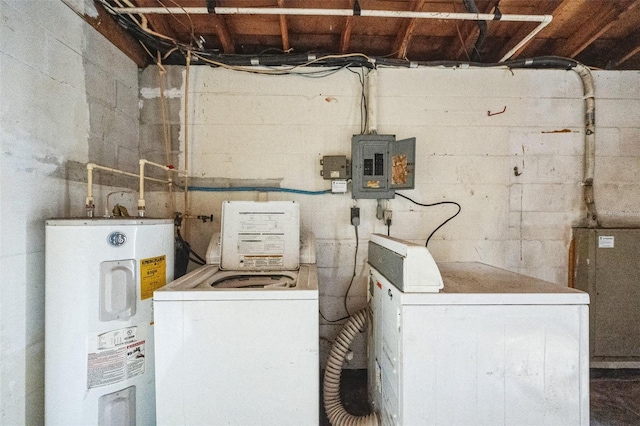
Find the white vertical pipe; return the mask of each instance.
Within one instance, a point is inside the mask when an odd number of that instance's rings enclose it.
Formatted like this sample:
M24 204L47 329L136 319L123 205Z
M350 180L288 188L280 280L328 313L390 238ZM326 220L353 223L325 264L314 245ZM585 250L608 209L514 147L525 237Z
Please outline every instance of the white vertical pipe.
M378 97L377 92L377 70L373 69L366 75L367 81L366 114L367 114L367 134L377 134L377 109L378 111L377 100Z
M145 215L146 204L144 198L144 169L146 160L140 159L139 162L139 190L138 211L138 215L143 218Z
M87 194L85 206L86 206L86 212L88 217L94 217L94 209L95 209L93 193L92 189L93 181L93 176L92 172L95 165L92 163L87 163Z

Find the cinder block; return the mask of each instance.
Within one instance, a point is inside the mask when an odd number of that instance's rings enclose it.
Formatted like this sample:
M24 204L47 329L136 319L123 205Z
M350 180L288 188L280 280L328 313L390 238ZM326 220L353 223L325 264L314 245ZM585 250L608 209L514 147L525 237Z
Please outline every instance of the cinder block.
M427 158L427 172L428 176L424 183L435 182L455 183L464 184L487 184L489 183L506 185L510 171L509 163L507 157L501 156L435 156Z
M596 140L595 144L596 150L596 157L607 156L619 156L623 155L623 129L598 127L596 130ZM640 154L640 147L637 154L631 151L630 155L636 155ZM638 132L638 136L640 136L640 132Z
M583 157L579 156L538 156L537 161L538 169L536 182L543 183L550 183L557 182L562 183L581 182L583 178Z
M633 156L640 157L640 123L638 127L628 128L624 128L620 129L620 134L621 156Z
M596 99L638 99L640 96L640 72L636 71L591 71L595 81L596 93Z
M637 127L640 122L640 99L600 99L596 101L596 107L597 121L598 125L608 127Z
M139 173L139 161L137 146L135 150L130 148L130 147L118 145L116 148L116 167L120 170L127 171L131 173Z
M622 157L600 157L596 159L595 168L595 180L601 183L638 183L639 165L640 160L638 157L624 156Z
M133 120L138 124L140 120L139 119L140 108L139 107L138 92L137 85L134 87L128 86L120 81L116 81L116 107L118 111Z
M570 212L522 212L522 238L526 240L532 240L536 239L545 240L560 240L566 243L571 237L571 228L577 224L581 218L581 211L574 211Z
M634 216L635 212L640 211L640 189L636 183L605 183L596 179L594 183L594 192L596 195L596 207L600 216L604 217L615 215L617 216L630 214Z
M580 127L573 128L561 127L563 128L537 127L513 127L508 130L509 148L510 154L515 156L532 155L581 155L584 151L584 129Z
M83 64L83 60L81 53L56 39L50 35L46 35L44 45L46 50L44 56L45 60L46 74L50 76L53 80L60 82L82 92L86 91L85 82L85 70Z
M161 164L166 163L164 154L165 150L165 145L164 126L161 124L142 124L139 129L139 149L141 158L149 159L149 153L153 153L162 152ZM181 162L178 158L178 154L181 154L181 150L179 138L180 125L168 125L169 137L169 145L170 157L169 164L175 165L176 169Z
M553 267L557 268L566 267L568 260L568 241L558 240L525 240L522 241L522 248L523 254L521 266L527 268L534 268L538 267L542 268L549 267Z
M557 183L553 184L531 184L523 186L522 205L522 211L553 212L558 212L571 210L580 208L582 204L582 187L579 183L571 184L564 184Z
M382 96L391 96L421 97L448 96L454 98L479 97L492 97L496 98L511 97L515 98L532 97L565 97L570 96L573 88L581 90L580 82L567 80L565 71L553 70L511 70L494 68L480 69L447 69L420 68L416 69L379 69L379 91ZM576 89L575 96L582 95Z
M359 99L348 97L335 98L335 101L328 101L323 96L262 95L256 94L252 96L222 95L218 93L196 93L191 96L192 101L191 105L197 105L190 117L190 122L197 124L240 124L244 125L255 124L279 124L286 123L291 124L322 125L328 123L339 125L352 125L355 120L354 105L359 105Z
M165 96L164 101L158 95L150 98L141 94L139 101L140 108L139 115L141 124L160 124L164 121L173 124L181 124L184 118L184 102L182 97L173 97ZM163 114L163 102L164 104L164 117Z
M357 75L345 70L324 78L313 79L295 75L283 76L263 75L234 72L220 68L214 69L207 67L192 67L190 90L196 93L219 93L234 94L243 96L256 94L267 95L307 96L311 93L324 95L325 97L334 96L346 96L360 97L360 86Z
M116 82L107 72L90 62L85 62L85 72L86 90L87 96L94 98L105 104L107 107L116 109Z

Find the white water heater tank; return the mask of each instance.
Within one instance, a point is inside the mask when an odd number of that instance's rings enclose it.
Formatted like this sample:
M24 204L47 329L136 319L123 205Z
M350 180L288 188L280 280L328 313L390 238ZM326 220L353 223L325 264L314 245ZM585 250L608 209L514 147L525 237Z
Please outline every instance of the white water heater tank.
M154 343L152 299L153 291L173 280L174 250L174 229L172 220L132 218L112 219L87 218L83 219L54 219L46 221L45 360L45 421L47 425L155 425Z

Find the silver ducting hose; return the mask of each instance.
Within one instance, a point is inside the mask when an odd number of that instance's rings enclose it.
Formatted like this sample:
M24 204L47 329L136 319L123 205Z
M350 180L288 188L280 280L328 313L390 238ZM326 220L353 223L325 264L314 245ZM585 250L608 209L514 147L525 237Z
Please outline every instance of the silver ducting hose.
M340 396L340 385L342 368L345 358L354 339L357 334L363 331L369 322L367 308L357 312L350 317L344 325L333 345L330 352L324 374L323 391L323 398L325 410L328 418L332 426L378 426L378 420L376 414L372 413L366 416L354 416L347 412L343 406Z

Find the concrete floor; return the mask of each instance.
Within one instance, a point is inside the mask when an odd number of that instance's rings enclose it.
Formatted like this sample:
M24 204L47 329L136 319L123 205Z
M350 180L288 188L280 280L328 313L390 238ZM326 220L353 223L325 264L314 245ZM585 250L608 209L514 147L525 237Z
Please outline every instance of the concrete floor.
M591 371L590 390L590 418L592 426L635 426L640 425L640 370L595 370ZM366 370L343 370L342 377L342 387L343 403L345 407L351 414L358 415L367 414L369 409L367 401L367 377ZM321 403L321 426L330 426L324 412L324 408Z

